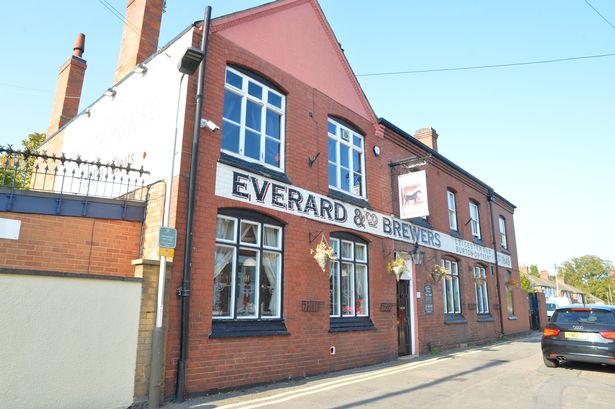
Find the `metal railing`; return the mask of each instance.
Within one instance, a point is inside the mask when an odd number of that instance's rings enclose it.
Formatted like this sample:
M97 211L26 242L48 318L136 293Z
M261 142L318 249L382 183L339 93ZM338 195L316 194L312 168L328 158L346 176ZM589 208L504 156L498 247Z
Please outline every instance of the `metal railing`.
M142 168L134 168L129 165L123 166L114 162L105 163L100 160L90 161L83 159L79 156L72 158L66 157L64 153L60 155L28 150L18 150L9 145L0 147L0 187L13 191L18 190L24 190L116 199L142 201L146 200L146 187L149 182L150 173Z

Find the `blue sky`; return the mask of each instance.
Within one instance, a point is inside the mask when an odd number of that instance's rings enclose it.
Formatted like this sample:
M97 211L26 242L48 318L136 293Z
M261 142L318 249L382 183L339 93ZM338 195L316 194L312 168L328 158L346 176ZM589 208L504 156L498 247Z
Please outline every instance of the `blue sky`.
M518 207L514 218L520 262L552 269L554 264L589 253L615 262L615 188L615 56L542 64L487 69L372 76L363 74L503 64L615 53L615 30L583 0L559 0L500 2L481 0L453 1L390 0L377 2L366 0L323 0L319 1L377 115L412 133L423 126L432 126L439 132L439 152L485 182ZM124 24L103 6L104 0L62 0L56 1L24 0L3 4L4 21L0 28L3 41L3 62L0 66L0 144L17 144L31 132L46 131L59 68L71 53L77 32L86 33L86 58L88 65L81 104L82 110L112 84ZM163 45L194 21L202 18L205 5L210 4L215 17L266 2L247 0L167 0L159 45ZM588 0L611 24L615 25L615 2L608 0ZM123 13L126 0L106 0L111 5Z

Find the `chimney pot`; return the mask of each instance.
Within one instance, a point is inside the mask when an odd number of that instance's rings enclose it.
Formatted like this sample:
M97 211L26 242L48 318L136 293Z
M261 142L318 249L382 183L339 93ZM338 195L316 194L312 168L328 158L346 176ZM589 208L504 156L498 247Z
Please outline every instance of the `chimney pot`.
M82 58L83 52L84 54L85 40L85 36L82 32L77 35L73 49L73 55L77 57Z

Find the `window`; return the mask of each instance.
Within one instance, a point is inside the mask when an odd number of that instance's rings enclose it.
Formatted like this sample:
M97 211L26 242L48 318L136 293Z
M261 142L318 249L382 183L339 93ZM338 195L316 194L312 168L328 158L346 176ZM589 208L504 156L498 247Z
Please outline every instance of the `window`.
M224 98L223 121L221 136L221 149L225 152L266 166L284 170L284 132L285 98L282 94L261 82L235 69L227 67Z
M506 291L506 300L507 304L508 314L509 317L513 317L515 316L514 311L513 298L512 289L512 285L508 284L505 285ZM511 273L510 271L506 271L505 276L506 280L504 282L509 283L511 279Z
M350 237L347 235L336 237L331 237L330 242L335 251L335 260L331 261L330 268L330 317L367 317L369 313L369 292L368 269L368 250L366 244Z
M214 270L213 319L264 319L281 318L281 287L283 227L245 218L218 215L216 229L216 244Z
M481 237L480 226L479 213L479 209L478 204L474 202L469 202L470 217L470 221L472 235L478 239L482 238Z
M506 229L505 219L504 218L500 216L499 219L499 226L501 242L501 246L502 248L507 249Z
M365 190L364 138L356 132L336 121L329 119L328 124L328 180L329 187L360 197L366 197Z
M446 272L445 279L442 280L444 301L444 314L457 314L461 313L458 264L457 262L446 259L441 260L441 265L445 268Z
M485 268L478 265L474 267L474 279L476 295L477 313L481 314L485 314L489 313L488 294L486 277L487 279Z
M458 230L457 221L456 206L455 193L449 190L448 192L447 190L448 213L449 217L449 223L450 229L456 231Z

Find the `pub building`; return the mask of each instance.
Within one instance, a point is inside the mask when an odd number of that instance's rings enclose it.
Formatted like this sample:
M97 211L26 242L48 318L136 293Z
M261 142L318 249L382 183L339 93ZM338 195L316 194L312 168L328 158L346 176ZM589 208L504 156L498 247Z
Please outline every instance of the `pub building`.
M197 74L186 81L178 163L171 218L178 231L178 242L168 287L165 322L164 396L171 399L179 389L188 395L295 378L392 360L401 355L422 354L466 344L478 343L529 330L527 297L520 290L513 215L515 206L482 181L438 153L436 130L424 127L412 135L374 114L317 0L282 0L213 19L208 37L202 117L219 125L220 130L201 129L196 177L189 288L182 276L190 159ZM125 114L140 103L163 104L166 99L145 98L151 87L127 96L132 83L183 84L169 56L185 45L200 48L204 24L198 21L145 61L147 74L132 74L116 83L117 95L92 104L92 115L69 123L51 145L69 141L71 127L80 126L81 144L111 148L105 140L116 128L96 140L85 124L96 121L96 109L127 102L120 114ZM117 156L143 157L145 167L154 170L165 166L151 166L156 153L142 153L157 131L130 140L135 152L118 152ZM175 121L176 109L157 109L160 114L131 118L130 130L147 121ZM143 24L142 35L158 38L159 25ZM403 258L402 269L387 268L388 263ZM130 44L130 37L124 36L121 54ZM134 0L129 7L152 1ZM153 19L146 6L144 20Z

